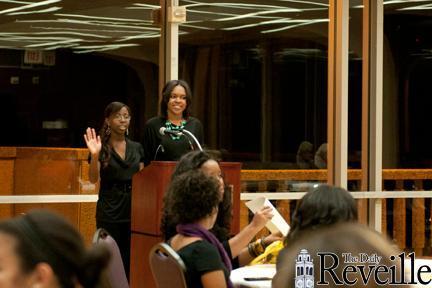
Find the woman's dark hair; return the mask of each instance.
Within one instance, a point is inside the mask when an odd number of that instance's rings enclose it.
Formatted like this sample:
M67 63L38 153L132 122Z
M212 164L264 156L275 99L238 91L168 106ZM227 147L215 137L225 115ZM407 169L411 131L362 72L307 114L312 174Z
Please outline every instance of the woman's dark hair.
M167 118L168 114L167 116L168 103L171 97L172 92L176 86L181 86L185 89L186 95L186 108L183 112L183 118L187 120L190 115L190 114L191 96L192 98L191 90L189 86L186 81L182 80L172 80L168 82L167 82L164 87L162 91L162 99L160 103L160 111L161 115L165 118Z
M228 240L232 215L231 190L226 186L224 193L223 198L218 207L219 211L217 217L216 223L212 229L213 234L221 241ZM188 171L201 169L203 164L210 160L218 161L216 156L217 152L205 151L191 151L181 157L172 175L172 181L177 177ZM161 230L164 237L167 240L176 234L176 227L177 223L170 214L170 209L169 209L171 198L168 191L164 200L164 204L163 213L161 221Z
M129 115L131 115L131 111L129 107L125 104L121 102L112 102L106 106L104 113L104 118L103 125L99 133L100 137L101 137L102 147L100 158L101 158L102 167L104 168L107 166L110 159L111 151L112 148L109 143L110 136L111 132L110 133L110 128L106 120L108 118L112 115L118 112L124 107L126 107L128 111Z
M277 272L272 281L272 287L276 288L295 287L296 272L297 268L296 261L301 253L307 256L312 263L319 267L330 267L332 276L327 278L325 288L346 287L358 288L369 287L409 287L411 286L402 282L401 285L392 285L390 277L392 273L384 273L379 276L381 283L377 283L377 278L370 277L366 283L358 269L349 275L351 283L344 285L335 282L336 277L341 280L347 275L348 267L359 267L363 265L368 270L372 270L373 266L361 259L361 257L351 257L349 261L343 261L347 253L357 256L361 254L370 255L375 255L380 258L379 266L393 267L394 271L394 275L403 275L405 272L397 256L402 252L397 246L392 244L385 236L366 226L358 223L347 222L341 223L333 225L320 227L319 229L303 231L302 234L287 243L286 247L280 251L277 260L276 268ZM321 277L321 269L311 269L312 276L316 280ZM332 253L332 257L327 257L321 258L320 253ZM335 258L339 259L338 264L331 267L336 262ZM395 257L392 261L391 255Z
M168 193L171 202L170 209L170 213L174 218L175 221L182 224L193 223L213 213L220 201L219 184L215 178L210 176L205 175L201 170L191 170L178 176L171 182Z
M110 258L110 252L105 246L95 245L88 250L86 248L82 237L68 221L59 215L43 210L34 210L26 214L19 217L0 222L0 233L8 234L16 239L16 246L15 251L21 263L21 268L24 273L28 273L34 270L37 264L43 262L49 264L53 270L62 288L74 288L78 281L83 288L101 287L101 276L104 270L107 266Z
M300 232L309 229L313 229L341 222L349 222L357 220L357 208L355 200L350 194L349 192L342 188L326 185L320 185L319 187L309 192L301 199L299 201L292 217L291 228L285 240L288 242L294 238L297 237Z

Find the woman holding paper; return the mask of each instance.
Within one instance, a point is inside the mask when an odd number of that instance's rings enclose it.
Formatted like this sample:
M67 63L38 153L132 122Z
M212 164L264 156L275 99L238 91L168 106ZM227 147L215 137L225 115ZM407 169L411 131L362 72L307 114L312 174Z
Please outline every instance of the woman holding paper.
M320 186L304 195L299 201L292 217L291 226L290 230L283 243L281 242L271 244L264 253L252 261L253 264L279 263L284 256L282 256L288 252L283 248L307 231L313 230L343 222L353 222L357 221L357 208L355 200L348 191L342 188L328 185L320 185Z
M180 175L191 170L202 170L206 175L211 176L217 179L219 183L219 190L222 196L222 200L219 204L216 223L211 231L223 244L226 250L233 262L233 266L245 265L249 263L258 253L263 251L267 245L280 238L279 236L273 235L260 239L253 243L249 243L273 216L272 208L265 206L258 210L255 214L250 224L240 231L238 234L231 238L229 234L230 229L231 209L231 193L230 189L226 189L221 170L216 158L209 153L204 151L193 151L184 155L180 160L172 176L173 180ZM164 199L164 205L161 223L161 230L165 240L169 239L176 234L176 226L178 223L170 213L171 199L175 196L167 193Z

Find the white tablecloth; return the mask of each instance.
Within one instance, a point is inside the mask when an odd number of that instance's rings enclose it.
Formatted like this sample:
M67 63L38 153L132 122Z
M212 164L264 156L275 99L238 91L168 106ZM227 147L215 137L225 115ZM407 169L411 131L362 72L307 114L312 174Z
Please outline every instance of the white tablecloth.
M259 265L247 266L236 269L231 272L230 278L233 283L236 287L246 287L267 288L271 288L271 280L251 281L244 280L247 278L266 277L271 278L275 275L276 271L275 265L267 264L269 265ZM432 268L432 259L423 259L417 258L414 263L415 271L417 271L419 267L424 265L428 266ZM405 269L406 275L410 275L410 262L408 258L405 262ZM432 279L432 273L424 273L421 278L425 281ZM430 287L431 284L427 285L416 284L418 285L410 285L413 287ZM416 272L414 275L416 276Z
M275 265L269 264L267 265L259 265L247 266L236 269L232 271L230 278L233 283L236 287L249 287L270 288L271 286L271 280L249 281L244 278L251 278L262 277L271 278L275 275L276 271Z

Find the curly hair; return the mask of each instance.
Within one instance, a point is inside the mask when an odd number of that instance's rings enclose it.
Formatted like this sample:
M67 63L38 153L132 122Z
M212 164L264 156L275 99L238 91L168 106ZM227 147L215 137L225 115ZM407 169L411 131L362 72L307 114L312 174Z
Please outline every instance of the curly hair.
M285 240L285 243L297 237L300 232L309 229L316 229L320 227L342 222L351 222L357 220L357 208L355 200L350 194L349 192L342 188L326 185L320 185L319 187L307 193L298 203L292 217L291 228Z
M170 197L170 214L175 218L176 222L183 224L193 223L212 214L217 207L220 201L219 185L217 181L214 177L206 176L201 170L191 170L176 177L171 184L168 191L167 197Z
M171 97L172 92L176 86L180 86L183 87L186 93L186 108L183 112L183 118L186 119L190 116L190 107L192 103L191 98L192 98L191 91L191 90L187 82L183 80L172 80L168 82L167 82L164 87L162 91L162 99L160 103L160 111L162 117L167 118L167 115L168 103Z
M221 242L225 241L229 239L229 232L231 227L232 209L231 191L226 185L225 188L223 198L221 202L219 203L217 221L211 231ZM175 169L172 175L172 181L178 176L188 171L201 169L204 163L210 160L218 161L216 155L217 153L213 151L192 151L182 156ZM170 197L165 197L160 229L166 241L177 233L175 228L178 223L174 219L170 212L169 205L170 207ZM168 190L167 195L170 193Z

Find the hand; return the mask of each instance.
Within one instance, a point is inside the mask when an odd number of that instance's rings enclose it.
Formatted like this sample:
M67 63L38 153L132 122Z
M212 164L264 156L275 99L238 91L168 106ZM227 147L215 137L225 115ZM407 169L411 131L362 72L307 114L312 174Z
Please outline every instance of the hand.
M86 130L86 134L84 134L84 139L88 148L89 151L92 156L94 155L98 155L100 153L102 146L101 139L99 135L96 135L95 129L91 128L87 128Z
M267 222L273 217L272 208L267 206L265 206L256 212L251 222L251 224L255 226L260 228L260 229L264 227Z
M283 241L284 238L281 232L276 232L278 233L274 233L267 236L263 239L264 245L266 247L276 241Z

